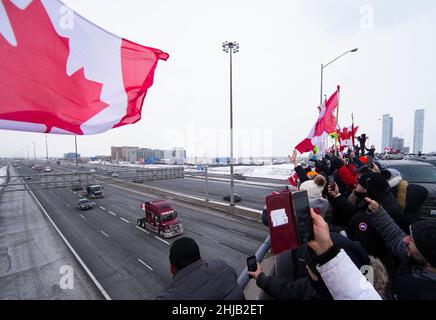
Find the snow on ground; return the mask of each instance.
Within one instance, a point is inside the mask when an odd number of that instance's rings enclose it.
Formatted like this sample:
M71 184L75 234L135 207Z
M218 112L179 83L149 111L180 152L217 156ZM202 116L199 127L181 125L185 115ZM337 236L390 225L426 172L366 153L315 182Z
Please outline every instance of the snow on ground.
M247 177L266 178L273 179L286 180L295 173L291 164L281 164L279 165L248 166L234 166L234 173L240 173ZM118 164L106 162L106 166L107 165L122 167L155 169L162 168L178 168L182 166L160 165L148 165L134 164L122 162L118 163ZM230 169L229 165L224 167L209 167L209 172L215 174L230 175ZM199 172L199 170L194 166L184 166L186 172ZM103 162L97 161L91 161L87 163L89 164L104 165Z
M234 166L234 173L240 173L248 177L265 178L286 180L294 174L294 170L290 164L283 164L279 165L275 165L255 166ZM226 166L227 167L211 167L208 169L210 173L228 175L230 174L230 167Z

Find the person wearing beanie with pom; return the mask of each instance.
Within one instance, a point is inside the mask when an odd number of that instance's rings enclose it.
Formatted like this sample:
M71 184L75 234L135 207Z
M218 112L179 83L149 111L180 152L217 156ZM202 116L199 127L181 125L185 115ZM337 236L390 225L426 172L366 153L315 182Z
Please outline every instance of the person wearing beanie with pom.
M402 261L393 278L393 289L396 300L436 300L436 220L425 220L415 223L410 226L410 236L406 235L379 203L369 198L365 198L369 206L368 210L369 216L375 228L395 256Z

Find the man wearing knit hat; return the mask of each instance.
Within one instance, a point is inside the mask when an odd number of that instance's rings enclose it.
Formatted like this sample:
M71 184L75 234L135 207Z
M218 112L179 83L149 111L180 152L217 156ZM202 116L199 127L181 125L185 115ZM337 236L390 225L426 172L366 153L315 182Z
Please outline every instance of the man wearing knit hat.
M190 238L185 237L177 240L171 245L169 258L171 271L173 278L166 290L155 299L162 300L246 300L242 290L238 285L236 272L221 260L205 261L201 258L200 250L196 242Z
M369 198L365 198L369 205L369 215L377 231L384 240L395 256L403 261L395 275L393 281L393 289L395 296L398 300L436 300L436 220L425 220L415 223L410 226L410 236L407 236L383 208L375 201Z

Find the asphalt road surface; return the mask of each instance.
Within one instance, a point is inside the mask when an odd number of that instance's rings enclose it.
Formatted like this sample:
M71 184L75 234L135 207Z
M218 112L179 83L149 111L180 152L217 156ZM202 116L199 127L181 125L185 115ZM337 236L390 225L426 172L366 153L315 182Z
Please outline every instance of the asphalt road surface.
M259 182L260 185L247 184L243 181L235 180L234 188L235 192L241 196L242 200L238 205L258 210L263 210L266 196L272 194L273 191L282 191L286 185L286 182L272 179L252 178L248 178L247 182ZM205 180L187 173L185 178L178 179L147 181L143 184L153 186L167 190L185 194L201 198L205 198L206 192L206 185ZM96 174L105 176L109 178L113 172L117 172L120 176L116 179L131 181L136 177L136 169L123 168L111 166L105 166L105 171L103 166L81 165L77 171L89 173L90 168L96 170ZM226 179L226 176L213 175L208 182L208 193L209 199L217 201L223 201L224 196L230 194L230 185L229 181L217 181L212 178ZM52 167L55 172L64 170L66 172L75 172L77 167L69 165L55 166ZM272 184L275 186L262 186L262 184Z
M35 195L58 227L112 299L152 299L164 289L171 279L168 256L171 243L176 239L162 239L155 234L137 227L136 220L142 217L141 203L153 200L153 196L143 195L125 188L104 184L105 197L94 201L95 205L93 210L80 212L75 205L81 194L64 188L59 188L52 190L39 190L36 184L31 184ZM213 259L218 257L228 263L239 274L246 265L246 257L255 253L267 235L267 229L258 223L236 218L217 212L172 201L172 205L183 221L186 236L194 238L200 246L203 259ZM34 170L22 165L18 171L22 175L35 175L29 182L39 182L46 173L36 174ZM168 183L186 189L182 182L161 181L160 183ZM68 170L55 167L52 173L68 172Z

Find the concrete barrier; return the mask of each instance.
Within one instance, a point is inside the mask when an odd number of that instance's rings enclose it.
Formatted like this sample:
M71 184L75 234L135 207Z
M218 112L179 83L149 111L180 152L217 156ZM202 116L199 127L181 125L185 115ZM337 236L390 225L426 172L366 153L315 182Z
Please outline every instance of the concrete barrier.
M112 181L109 185L121 186L138 191L146 192L172 199L199 206L223 212L248 219L257 221L261 223L261 216L262 212L258 210L253 209L240 206L233 207L227 204L215 201L206 201L200 198L166 190L159 188L146 185L138 184L117 179Z

